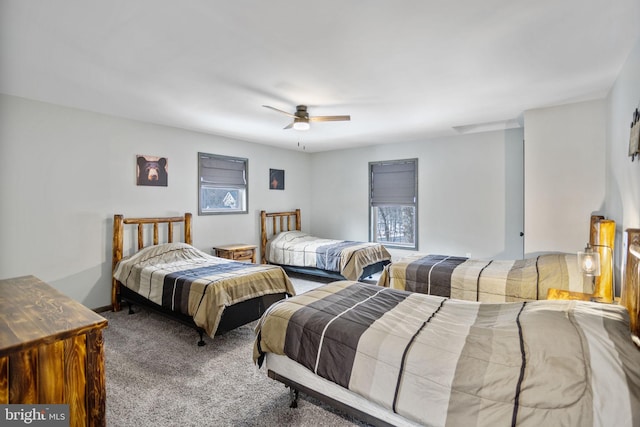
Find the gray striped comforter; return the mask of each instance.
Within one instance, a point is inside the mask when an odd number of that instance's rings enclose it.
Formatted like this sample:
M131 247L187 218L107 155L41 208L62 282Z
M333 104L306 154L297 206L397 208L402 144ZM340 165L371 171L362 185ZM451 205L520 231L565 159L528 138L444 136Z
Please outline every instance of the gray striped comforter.
M286 266L309 267L340 273L344 278L351 280L357 280L361 278L364 268L382 261L387 261L391 259L391 255L384 246L378 243L325 239L316 237L299 231L288 231L279 233L269 241L266 250L266 258L269 263Z
M355 282L343 281L330 284L277 303L262 317L256 329L254 360L259 364L266 352L285 355L320 376L414 422L435 426L596 426L640 426L640 352L630 340L627 312L621 306L579 301L541 301L495 304L471 302L402 291Z
M471 301L492 302L509 302L546 299L547 291L552 288L592 294L591 284L584 280L577 267L576 254L545 254L535 257L518 260L483 260L441 255L421 254L417 253L403 258L385 267L378 282L379 285L392 288Z
M151 301L169 310L191 316L197 326L202 327L210 337L214 336L225 307L250 299L270 294L285 293L296 295L293 286L285 272L279 266L259 265L237 262L212 256L184 243L171 243L146 247L132 256L125 258L119 262L114 272L114 278L127 287Z

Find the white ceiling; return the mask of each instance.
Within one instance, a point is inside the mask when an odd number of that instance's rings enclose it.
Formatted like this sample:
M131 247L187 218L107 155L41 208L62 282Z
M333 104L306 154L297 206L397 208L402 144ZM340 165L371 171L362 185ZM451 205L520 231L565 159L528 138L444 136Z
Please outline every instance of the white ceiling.
M605 97L640 34L640 0L429 0L381 1L329 0L310 2L283 0L0 0L0 92L7 94L124 117L288 148L314 152L338 148L410 141L485 129L484 124L500 127L518 125L525 110ZM294 113L296 104L307 104L311 115L351 115L351 122L312 123L310 131L282 130L291 120L283 114L261 107L265 104Z

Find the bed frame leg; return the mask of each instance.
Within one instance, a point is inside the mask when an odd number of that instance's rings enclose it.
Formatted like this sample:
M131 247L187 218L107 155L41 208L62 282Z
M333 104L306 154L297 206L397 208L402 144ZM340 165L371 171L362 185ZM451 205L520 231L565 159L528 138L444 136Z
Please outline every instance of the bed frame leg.
M202 346L206 345L206 343L203 338L203 332L202 330L198 330L198 331L200 338L199 343L198 341L198 346Z
M132 307L133 307L132 303L128 301L127 304L128 302L128 313L129 315L134 314L136 313L134 312Z
M293 388L294 387L289 387L290 403L290 408L297 408L298 404L299 391L298 390Z

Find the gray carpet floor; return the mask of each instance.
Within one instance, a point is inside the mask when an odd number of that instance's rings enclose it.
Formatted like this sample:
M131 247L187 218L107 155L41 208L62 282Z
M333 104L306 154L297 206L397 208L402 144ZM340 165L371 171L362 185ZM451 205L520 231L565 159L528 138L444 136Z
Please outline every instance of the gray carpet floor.
M136 307L136 313L130 316L126 311L101 313L110 323L104 331L107 394L106 409L108 426L330 426L360 426L367 425L301 393L297 408L289 408L289 391L284 385L267 377L266 371L253 364L252 355L255 322L211 339L206 337L207 344L202 347L197 346L198 335L193 329L155 313ZM316 287L329 280L310 280L302 276L291 275L297 294Z

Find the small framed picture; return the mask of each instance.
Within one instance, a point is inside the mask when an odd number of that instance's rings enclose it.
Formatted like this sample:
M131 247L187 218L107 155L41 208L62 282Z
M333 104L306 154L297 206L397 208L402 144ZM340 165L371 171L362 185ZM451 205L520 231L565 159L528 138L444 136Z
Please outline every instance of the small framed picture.
M137 155L136 157L137 165L136 163L137 175L137 185L142 186L168 186L168 161L166 157L162 157L142 155Z
M285 171L277 169L270 169L269 182L269 188L273 190L284 190L285 186Z
M636 109L633 114L631 125L630 137L629 142L629 156L632 157L632 162L638 154L640 156L640 113L639 109Z

